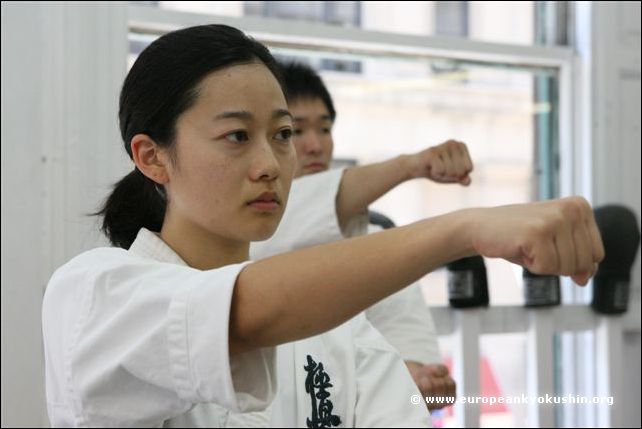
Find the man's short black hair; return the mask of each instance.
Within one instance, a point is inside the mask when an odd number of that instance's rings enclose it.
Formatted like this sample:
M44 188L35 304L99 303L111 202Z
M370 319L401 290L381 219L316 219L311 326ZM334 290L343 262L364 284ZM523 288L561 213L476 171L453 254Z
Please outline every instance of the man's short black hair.
M288 62L290 63L279 62L281 69L282 78L284 83L284 91L288 102L294 102L301 99L313 99L318 98L322 100L326 107L332 121L334 122L336 115L332 99L328 91L321 78L316 71L309 66L298 62Z

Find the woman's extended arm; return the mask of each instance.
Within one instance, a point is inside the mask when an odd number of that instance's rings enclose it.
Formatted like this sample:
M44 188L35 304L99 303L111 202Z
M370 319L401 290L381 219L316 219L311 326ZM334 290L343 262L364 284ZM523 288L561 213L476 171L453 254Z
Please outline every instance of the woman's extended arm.
M251 264L244 268L237 279L230 318L230 350L232 354L301 339L329 330L346 321L374 303L397 291L438 267L450 261L475 254L503 258L527 267L531 272L569 275L579 284L585 284L603 257L604 251L590 205L583 198L573 197L553 201L488 208L466 209L375 234L313 247L274 256Z

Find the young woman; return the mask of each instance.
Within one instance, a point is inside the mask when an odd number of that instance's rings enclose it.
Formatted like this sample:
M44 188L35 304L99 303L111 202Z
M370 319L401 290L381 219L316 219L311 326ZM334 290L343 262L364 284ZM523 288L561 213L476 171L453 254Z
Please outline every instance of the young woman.
M179 30L161 37L142 52L126 78L121 92L119 120L125 148L136 168L116 185L103 210L105 232L116 247L90 250L73 259L53 273L43 301L43 324L49 417L53 426L125 426L222 425L220 410L247 411L266 409L274 396L276 375L290 371L292 385L279 386L279 402L273 422L284 425L374 425L366 414L374 407L387 407L381 399L368 407L353 390L384 391L388 387L372 376L359 386L351 376L358 368L328 369L312 354L303 368L287 365L287 359L280 359L275 370L275 346L321 334L346 322L366 308L448 261L477 253L509 259L537 272L569 275L584 285L604 255L589 205L581 197L527 205L465 210L376 234L287 253L252 263L248 262L249 243L272 236L285 208L297 160L290 140L292 124L274 62L266 48L231 27L214 25ZM345 171L336 198L337 221L343 226L382 190L383 183L363 181L383 166ZM407 395L414 386L400 359L394 360L368 324L348 325L368 340L365 346L384 349L374 354L378 366L384 360L393 374L405 372L397 392ZM418 426L423 407L402 408ZM359 350L349 344L344 350L354 366ZM334 369L343 375L336 382L329 374ZM411 402L405 395L394 406ZM360 361L368 370L369 358ZM339 400L330 400L340 390Z

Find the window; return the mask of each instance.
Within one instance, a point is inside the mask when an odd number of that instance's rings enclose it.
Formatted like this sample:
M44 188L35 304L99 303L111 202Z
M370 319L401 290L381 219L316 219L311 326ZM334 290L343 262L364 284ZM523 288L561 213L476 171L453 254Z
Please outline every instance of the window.
M433 6L435 11L435 18L434 22L436 35L464 37L468 37L468 4L464 1L435 1Z
M246 16L258 16L321 22L333 25L354 26L359 26L360 22L360 2L356 1L249 1L244 2L244 11Z
M352 26L358 27L360 23L360 6L358 1L311 1L307 2L277 1L246 1L244 5L245 16L259 16L320 22L333 25ZM358 73L362 65L356 61L342 60L334 58L322 58L306 62L310 65L320 70L333 70L341 72L349 72ZM288 61L287 57L276 57L281 60Z

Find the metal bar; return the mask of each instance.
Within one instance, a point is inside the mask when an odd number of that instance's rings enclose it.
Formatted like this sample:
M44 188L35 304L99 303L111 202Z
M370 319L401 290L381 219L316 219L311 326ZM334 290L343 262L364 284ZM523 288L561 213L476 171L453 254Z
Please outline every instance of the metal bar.
M130 30L143 33L160 34L187 26L218 23L234 26L250 34L259 40L271 46L315 49L371 55L381 55L418 58L444 58L469 62L510 65L520 67L558 68L572 60L574 54L572 49L563 47L524 46L481 42L472 40L432 36L405 35L334 26L324 24L260 17L238 17L220 16L183 12L150 7L130 5L128 10Z

